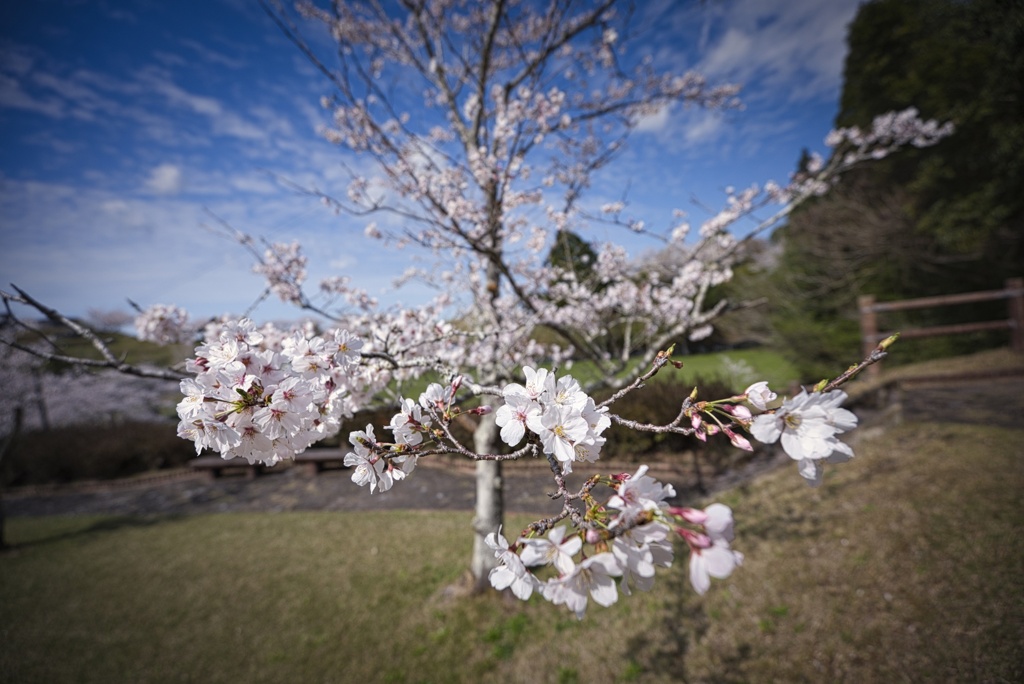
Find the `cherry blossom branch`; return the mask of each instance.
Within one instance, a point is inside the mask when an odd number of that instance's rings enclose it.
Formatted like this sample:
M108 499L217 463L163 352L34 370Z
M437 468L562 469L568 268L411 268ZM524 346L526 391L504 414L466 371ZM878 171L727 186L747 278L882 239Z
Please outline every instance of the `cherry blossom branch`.
M44 315L53 322L72 331L76 335L89 342L102 356L101 360L74 357L54 352L49 352L11 341L3 340L4 344L42 359L90 367L107 368L129 375L175 381L180 381L186 374L169 369L159 369L136 366L116 357L105 342L98 337L92 330L33 298L14 284L10 285L18 294L14 295L0 289L0 297L4 300L9 316L22 326L36 334L55 350L60 347L44 333L28 326L15 317L9 306L12 302L30 306Z
M870 353L867 357L857 364L853 365L841 374L832 380L817 387L815 391L822 392L828 392L839 387L855 377L865 368L881 361L888 355L888 348L897 341L900 333L896 333L881 341Z
M671 357L674 347L669 347L666 351L657 351L650 369L636 378L627 386L621 389L606 400L598 404L598 408L602 408L616 402L631 392L644 386L646 382L655 376L666 364L671 363L678 368L682 368L682 363L671 361Z

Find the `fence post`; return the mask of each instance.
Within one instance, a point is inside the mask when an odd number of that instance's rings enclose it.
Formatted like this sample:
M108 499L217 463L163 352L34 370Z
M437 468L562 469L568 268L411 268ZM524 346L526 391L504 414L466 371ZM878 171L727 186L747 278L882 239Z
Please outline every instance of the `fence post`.
M1010 324L1011 328L1011 348L1018 353L1024 353L1024 278L1011 278L1006 280L1005 289L1011 292L1008 298Z
M874 295L863 295L858 297L858 306L859 310L862 344L862 356L866 358L877 346L876 338L878 333L877 314L874 309L875 299ZM867 374L869 378L874 379L878 377L880 373L879 362L867 367Z

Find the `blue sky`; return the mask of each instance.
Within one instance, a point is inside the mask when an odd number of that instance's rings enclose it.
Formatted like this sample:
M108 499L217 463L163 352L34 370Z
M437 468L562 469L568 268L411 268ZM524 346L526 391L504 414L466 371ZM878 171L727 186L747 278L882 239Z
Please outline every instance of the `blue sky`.
M415 290L392 291L390 281L410 265L408 253L389 254L362 238L363 222L333 215L313 199L288 190L277 178L342 193L341 151L320 138L316 129L326 121L318 101L330 88L252 0L37 0L0 4L0 288L11 282L69 315L84 315L90 310L126 309L128 297L142 305L176 302L197 317L243 312L262 288L248 254L213 230L216 216L249 233L275 241L301 240L310 258L310 282L328 275L345 275L383 300L415 304L423 295ZM745 110L721 114L674 109L647 122L597 188L614 201L627 186L632 213L652 225L668 225L672 208L686 209L695 224L706 216L700 205L721 206L724 187L787 179L802 148L823 151L823 139L833 123L841 82L846 30L860 0L724 0L717 2L650 0L640 11L659 16L649 41L659 60L703 73L713 82L741 83ZM260 319L297 318L296 310L268 300L255 314ZM628 245L634 254L654 245L634 242Z

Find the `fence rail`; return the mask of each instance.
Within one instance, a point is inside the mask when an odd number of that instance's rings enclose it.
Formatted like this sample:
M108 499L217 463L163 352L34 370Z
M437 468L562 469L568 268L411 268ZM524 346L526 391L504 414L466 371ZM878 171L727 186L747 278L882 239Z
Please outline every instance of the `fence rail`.
M1024 278L1012 278L1005 281L1004 289L885 302L876 302L873 295L865 295L858 298L862 344L865 355L870 354L878 342L888 337L894 331L880 331L878 325L878 313L924 308L931 308L1002 299L1008 299L1008 318L992 321L933 326L901 330L901 338L918 338L994 330L1011 330L1011 348L1018 353L1024 353ZM880 371L880 363L868 367L868 377L877 377Z

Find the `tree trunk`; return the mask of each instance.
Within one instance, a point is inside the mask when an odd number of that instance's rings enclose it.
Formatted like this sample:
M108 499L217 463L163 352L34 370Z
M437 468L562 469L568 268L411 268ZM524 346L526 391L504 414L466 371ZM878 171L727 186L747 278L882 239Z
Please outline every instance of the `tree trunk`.
M39 414L42 430L47 431L51 430L44 392L42 376L43 374L40 368L34 366L31 371L36 398L37 407Z
M486 591L490 586L488 575L491 569L497 565L493 550L485 544L485 539L488 534L496 532L503 523L504 504L503 499L502 465L500 461L476 461L476 509L473 522L474 536L474 544L470 567L472 572L474 593ZM474 433L474 446L477 453L494 453L498 434L494 413L483 415Z
M0 444L0 466L2 466L4 459L9 453L13 451L14 443L20 433L23 417L23 411L21 405L15 407L14 412L12 429L10 434ZM2 489L3 485L2 474L0 474L0 549L7 548L5 529L5 517L2 496Z

